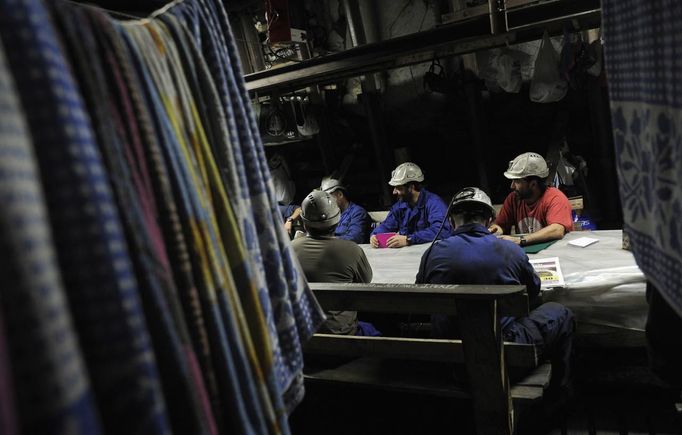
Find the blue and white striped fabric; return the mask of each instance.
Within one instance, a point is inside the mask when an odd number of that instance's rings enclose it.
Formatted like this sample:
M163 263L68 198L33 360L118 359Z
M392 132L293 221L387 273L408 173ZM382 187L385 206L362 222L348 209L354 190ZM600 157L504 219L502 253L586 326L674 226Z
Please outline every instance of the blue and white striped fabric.
M57 0L53 8L53 17L60 25L73 67L91 116L106 169L112 181L112 187L122 219L122 223L131 247L130 256L137 274L141 298L161 377L170 422L175 433L212 434L213 418L208 406L202 408L205 398L202 394L205 390L202 378L192 370L194 355L187 352L189 335L177 298L177 289L175 285L159 223L160 218L152 184L148 176L150 172L147 159L137 136L136 119L125 109L129 104L129 93L122 80L119 65L104 60L114 58L109 49L111 44L101 32L102 22L109 19L103 13Z
M154 357L140 304L136 279L128 256L127 247L109 185L81 98L64 58L57 34L42 2L38 0L2 0L0 4L0 35L33 139L64 284L103 424L109 433L144 434L168 434L170 430Z
M213 157L205 154L210 148L201 148L205 141L203 120L196 116L196 104L189 90L192 86L188 83L178 50L167 29L160 20L142 26L135 23L120 23L120 33L129 46L139 73L145 84L146 95L157 124L157 131L162 134L161 144L168 164L173 170L178 205L183 217L183 224L192 235L188 240L192 249L197 281L204 299L204 308L216 363L216 372L221 394L219 398L226 408L215 411L224 418L230 433L270 433L269 428L274 425L275 415L260 377L253 370L257 365L249 364L250 339L248 330L240 327L241 308L236 297L232 298L237 278L230 274L239 266L229 261L222 242L230 230L220 225L230 212L221 205L229 206L219 174L213 163ZM240 248L233 243L228 248L236 252ZM233 231L238 232L238 227L233 224Z
M624 217L624 230L630 237L634 254L639 266L672 307L682 316L682 191L682 85L682 3L675 0L604 0L602 4L603 30L606 66L608 74L615 147Z
M276 374L283 391L293 387L295 391L287 397L293 398L290 407L302 397L301 385L293 385L303 367L301 344L308 339L323 320L323 314L307 284L291 248L289 240L282 226L272 181L253 113L244 87L241 69L226 13L221 4L210 0L192 0L170 11L183 18L202 50L219 91L227 117L234 164L239 174L239 186L229 186L232 200L243 202L234 209L242 212L239 217L247 247L252 255L262 267L256 271L264 277L261 291L268 294L271 305L272 316L268 319L275 351Z
M273 356L273 348L266 320L266 314L271 313L267 293L260 291L256 264L245 250L241 227L233 224L223 226L223 235L234 239L224 241L224 246L230 246L226 251L235 282L248 332L247 342L253 342L254 359L249 358L258 374L257 384L263 388L262 397L265 402L270 402L279 422L278 426L283 432L288 426L286 409L282 400L283 394L275 376ZM164 14L158 18L167 24L182 56L185 75L193 91L199 118L202 122L212 154L222 179L220 184L225 187L239 185L238 174L234 164L226 119L220 98L204 58L187 28L172 14ZM231 200L229 204L230 221L238 214L235 210L243 201ZM235 194L230 192L229 199L233 198ZM265 409L271 409L269 404ZM267 309L263 306L265 301Z
M15 389L0 379L0 432L9 434L18 433L14 415L3 413L12 402L11 397L16 393L16 408L22 420L22 430L26 433L65 434L100 434L99 422L82 356L74 330L55 256L39 174L31 140L6 62L2 44L5 40L0 40L0 205L0 252L4 253L0 266L0 311L0 334L7 334L8 352L0 345L0 370L10 357Z

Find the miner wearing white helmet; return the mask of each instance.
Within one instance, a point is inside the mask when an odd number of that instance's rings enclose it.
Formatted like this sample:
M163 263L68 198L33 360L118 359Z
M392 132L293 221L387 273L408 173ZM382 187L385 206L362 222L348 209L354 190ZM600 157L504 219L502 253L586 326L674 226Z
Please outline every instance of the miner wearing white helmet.
M495 217L495 211L487 194L477 187L467 187L458 192L453 199L450 209L449 219L454 229L452 236L438 241L423 254L416 280L420 284L468 284L477 285L500 284L520 284L525 285L532 304L539 295L541 283L523 250L517 244L493 236L487 228ZM503 317L500 321L501 331L505 341L538 345L542 350L543 356L552 362L552 382L556 385L563 385L568 381L571 356L574 321L572 312L562 305L555 302L548 302L531 311L527 317ZM435 338L457 338L456 320L441 314L432 314L431 319L432 333Z
M377 233L397 232L398 234L388 239L387 246L391 248L398 248L413 244L430 243L435 237L446 216L447 206L439 196L424 189L421 184L424 180L424 176L419 166L411 162L407 162L398 166L392 173L389 185L393 186L393 194L397 196L398 200L391 208L386 218L372 233L370 240L372 247L378 247ZM444 239L450 235L452 229L446 221L441 235Z
M336 228L335 234L337 238L354 241L359 244L365 243L369 227L369 217L365 209L349 199L346 187L338 179L330 177L323 177L320 189L328 193L335 199L337 204L341 211L340 221Z
M308 282L370 283L372 279L372 269L361 247L351 241L337 238L333 235L340 220L341 212L334 198L328 193L322 190L312 191L303 201L301 216L307 235L293 240L292 245ZM376 335L372 325L364 322L359 322L355 311L326 311L327 320L321 328L320 332L349 335Z
M504 176L512 181L510 187L513 191L507 196L494 224L490 226L490 231L522 246L560 239L568 232L572 231L572 224L571 205L564 193L554 187L548 187L545 182L550 171L543 157L533 152L527 152L518 156L509 163L508 169L504 172ZM516 234L523 234L519 237L509 237L512 225L516 225Z

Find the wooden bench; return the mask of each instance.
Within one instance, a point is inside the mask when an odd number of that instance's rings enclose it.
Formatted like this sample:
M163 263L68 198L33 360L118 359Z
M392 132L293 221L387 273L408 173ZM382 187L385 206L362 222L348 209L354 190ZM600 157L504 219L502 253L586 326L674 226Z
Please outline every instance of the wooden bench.
M316 334L304 347L306 366L304 370L306 383L335 384L339 383L395 391L472 399L475 421L478 434L511 434L514 430L514 407L541 399L549 383L551 372L549 364L538 364L538 349L533 345L503 342L499 319L504 316L520 317L528 315L528 299L523 285L447 285L310 283L311 287L324 310L350 310L363 312L428 314L439 313L456 316L461 334L461 340L421 338L347 336L324 334ZM308 362L318 355L341 356L355 359L330 367L310 367ZM509 376L510 370L523 370L524 375L510 385ZM458 369L465 375L459 378L455 375Z

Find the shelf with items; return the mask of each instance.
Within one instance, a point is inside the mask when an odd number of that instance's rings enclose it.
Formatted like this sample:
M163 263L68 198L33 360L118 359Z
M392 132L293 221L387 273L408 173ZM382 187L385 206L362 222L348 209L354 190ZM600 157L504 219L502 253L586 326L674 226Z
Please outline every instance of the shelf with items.
M281 67L245 75L246 89L251 92L269 92L275 89L285 92L316 84L325 84L351 77L406 66L497 47L540 39L545 29L552 35L562 34L565 26L582 30L599 27L601 22L600 0L555 0L509 7L500 6L496 0L489 0L488 4L474 7L473 11L466 12L463 19L444 24L433 29L375 43L363 45L347 50Z

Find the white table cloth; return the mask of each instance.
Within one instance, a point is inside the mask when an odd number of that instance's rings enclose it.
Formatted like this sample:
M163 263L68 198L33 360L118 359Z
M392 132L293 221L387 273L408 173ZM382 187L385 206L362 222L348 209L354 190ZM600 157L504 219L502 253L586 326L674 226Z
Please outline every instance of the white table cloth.
M646 319L647 305L645 298L645 277L636 264L632 253L622 249L622 230L602 230L586 232L572 232L548 248L536 254L529 254L529 258L559 257L565 280L565 287L543 292L544 301L557 301L572 309L579 323L636 330L643 330ZM376 249L367 244L361 245L373 269L373 283L414 283L423 252L428 248L429 244L425 244L395 249ZM598 239L600 241L584 248L567 245L569 241L585 236Z

